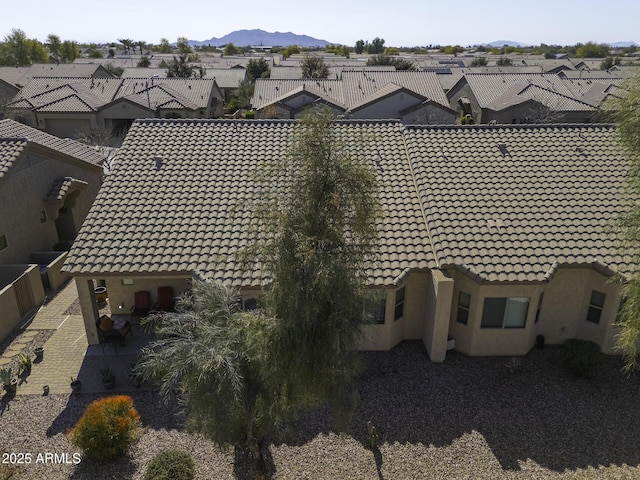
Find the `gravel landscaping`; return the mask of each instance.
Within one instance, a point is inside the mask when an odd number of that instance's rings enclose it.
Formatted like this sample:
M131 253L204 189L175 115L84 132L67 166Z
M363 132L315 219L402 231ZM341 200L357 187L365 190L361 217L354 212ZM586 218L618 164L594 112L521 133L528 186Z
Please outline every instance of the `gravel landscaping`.
M361 400L349 435L332 431L330 417L324 410L308 413L272 438L269 463L276 479L394 479L439 478L524 479L557 478L640 478L640 409L638 405L640 386L637 378L626 379L620 372L621 358L608 357L594 380L577 379L563 369L561 347L534 348L513 370L505 366L511 359L496 357L472 358L450 351L444 364L431 364L420 342L405 342L391 351L362 353L364 366L359 385ZM66 438L65 431L76 423L86 406L99 395L90 394L21 396L0 401L0 451L31 454L32 463L11 470L9 465L0 465L0 479L10 473L12 479L142 479L147 465L155 454L166 448L179 448L194 456L197 479L253 478L245 455L233 449L221 449L202 437L183 432L167 407L162 406L153 392L138 391L131 394L146 426L143 434L126 458L102 464L83 457L78 465L73 464L73 454L78 452ZM366 423L371 421L379 433L379 450L369 450ZM44 453L68 454L70 464L36 461Z

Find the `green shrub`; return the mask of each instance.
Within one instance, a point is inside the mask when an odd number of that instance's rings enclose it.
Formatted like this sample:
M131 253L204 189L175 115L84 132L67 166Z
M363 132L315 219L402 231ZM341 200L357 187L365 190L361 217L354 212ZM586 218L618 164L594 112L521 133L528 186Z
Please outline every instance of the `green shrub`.
M565 342L564 349L564 362L566 366L572 373L581 378L592 378L603 361L603 355L600 348L595 342L586 340L570 339Z
M83 450L85 454L99 460L110 460L124 455L128 450L130 446L139 436L141 429L140 417L133 404L133 400L129 396L120 395L100 399L95 401L88 406L75 427L68 432L68 437L73 444Z
M187 453L176 450L165 450L155 455L148 467L143 480L191 480L195 478L194 466L194 462L191 456Z

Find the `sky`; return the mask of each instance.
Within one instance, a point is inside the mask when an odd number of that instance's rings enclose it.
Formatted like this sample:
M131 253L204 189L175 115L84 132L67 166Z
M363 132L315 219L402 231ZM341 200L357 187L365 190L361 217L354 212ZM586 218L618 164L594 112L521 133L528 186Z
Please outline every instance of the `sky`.
M124 38L158 44L163 37L174 43L179 36L200 41L222 36L235 30L259 28L271 32L290 32L307 35L334 43L352 46L360 39L369 41L376 37L385 38L385 46L468 45L504 40L534 45L541 44L573 45L579 42L612 43L622 41L640 42L640 0L619 0L607 2L600 0L538 0L532 1L506 0L407 0L398 2L375 0L317 0L298 2L287 0L251 0L229 1L195 0L187 1L165 0L110 0L106 2L92 2L85 0L30 0L23 4L14 0L0 0L0 38L4 38L14 28L23 30L27 36L44 42L48 34L54 33L64 40L74 40L80 43L109 43Z

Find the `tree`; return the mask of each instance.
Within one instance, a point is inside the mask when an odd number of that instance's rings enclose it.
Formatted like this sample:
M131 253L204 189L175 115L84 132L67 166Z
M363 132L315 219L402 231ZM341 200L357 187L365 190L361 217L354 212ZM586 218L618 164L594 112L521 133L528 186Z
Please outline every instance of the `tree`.
M601 62L600 67L601 70L606 70L610 68L615 65L620 65L621 63L621 59L619 56L613 57L607 56L603 62Z
M372 54L382 54L384 51L384 46L385 40L378 37L376 37L367 47L367 53Z
M87 53L90 59L91 58L103 58L103 54L102 52L95 43L91 43L87 49Z
M370 57L367 61L367 66L394 66L398 70L415 70L415 65L410 61L402 58L398 58L384 55L377 55Z
M506 57L501 57L496 61L497 66L511 66L512 64L512 62L510 58Z
M586 42L588 43L576 45L576 56L583 58L603 58L609 55L610 49L609 45L603 44L597 44L593 42Z
M193 52L192 48L191 47L188 42L188 39L185 37L178 37L177 42L177 50L179 54L188 54Z
M241 53L241 50L232 43L230 42L224 47L223 54L225 56L230 56L237 55Z
M485 66L487 65L487 61L486 57L480 56L473 59L470 66L473 67L478 67Z
M149 57L147 55L143 55L137 63L137 67L146 68L148 68L149 67L151 62Z
M328 67L325 63L321 56L317 56L307 55L301 65L302 67L302 75L303 79L328 79L330 72Z
M299 46L295 45L291 45L282 50L282 54L284 58L288 58L292 55L297 54L299 54L301 50L300 50Z
M625 82L620 96L610 97L608 101L612 111L616 112L615 116L619 141L630 162L630 167L627 177L627 183L623 194L626 199L627 209L619 218L620 236L632 256L635 267L627 279L619 279L623 282L622 293L624 302L618 316L617 323L620 329L617 339L617 346L623 355L625 360L624 370L629 374L640 369L640 363L638 359L638 343L640 337L640 205L637 200L640 194L640 75L636 75Z
M77 58L78 58L80 54L78 44L74 41L65 40L62 44L61 53L61 61L64 63L69 63L73 62Z
M264 58L257 59L259 60L253 59L249 60L247 67L247 72L249 77L251 81L255 81L255 79L260 78L268 78L270 75L270 69L268 64Z
M189 78L193 76L193 71L194 67L187 62L187 54L182 54L177 57L174 55L172 60L168 64L167 77L174 77Z
M357 54L361 54L363 53L365 48L365 44L364 40L357 40L355 44L355 53Z
M262 196L256 208L259 230L254 251L263 269L272 280L263 298L265 315L278 321L269 338L270 345L277 354L269 363L274 375L279 375L282 394L298 408L327 404L331 406L339 426L344 426L355 405L354 379L357 373L357 341L363 321L363 304L365 280L364 265L372 256L377 235L376 223L380 214L375 169L356 155L363 149L356 138L347 143L340 140L341 133L333 123L331 111L326 107L317 107L309 110L298 126L290 153L263 175L268 179L274 175L282 181L281 172L296 172L287 177L282 189Z
M28 40L24 31L17 29L12 29L11 33L3 38L3 42L4 44L1 53L0 63L4 65L17 66L28 66L32 63L30 58Z
M61 63L60 62L62 43L60 37L54 34L49 34L47 38L48 43L47 44L51 57L55 62L57 64Z
M164 38L162 38L161 37L160 44L157 48L158 52L161 53L172 53L173 49L169 43L168 39Z
M118 39L117 41L123 45L124 53L126 54L130 54L130 51L133 47L135 50L135 43L132 39L124 38L122 39Z

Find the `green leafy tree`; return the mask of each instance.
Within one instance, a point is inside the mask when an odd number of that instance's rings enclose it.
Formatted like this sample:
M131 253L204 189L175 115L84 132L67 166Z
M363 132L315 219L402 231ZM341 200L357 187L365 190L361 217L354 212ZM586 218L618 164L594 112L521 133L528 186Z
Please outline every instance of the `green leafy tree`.
M174 77L189 78L193 76L194 67L188 63L188 54L182 54L177 57L175 55L172 60L168 64L167 77Z
M603 58L609 55L610 49L609 45L603 44L597 44L593 42L588 42L576 47L576 56L582 58Z
M138 41L134 43L139 49L140 50L140 54L143 55L143 49L147 46L146 42L142 41Z
M188 43L188 39L185 37L178 37L177 42L177 50L179 54L189 54L193 52L192 48L191 47Z
M224 46L223 53L226 56L230 56L237 55L241 53L241 50L232 43L231 42Z
M399 51L397 48L393 47L387 47L389 48L385 48L383 54L387 56L395 56L399 55Z
M137 63L137 67L146 68L148 68L149 67L151 63L150 59L147 55L143 55Z
M258 59L250 59L246 67L249 78L253 81L258 78L268 78L270 75L270 69L268 64L264 58Z
M638 344L640 337L640 205L637 201L640 195L640 75L636 75L625 82L620 96L612 97L608 100L611 110L615 112L619 141L630 162L630 169L627 176L627 183L624 193L627 200L628 209L619 217L620 234L634 261L635 269L623 284L622 293L625 300L618 317L617 323L620 329L617 339L617 346L625 358L625 371L629 374L638 370L640 366L638 359Z
M384 51L384 46L385 40L381 38L377 37L375 37L370 44L367 45L367 53L372 54L382 54Z
M118 39L117 41L123 45L124 53L126 54L130 54L132 48L135 49L135 43L132 39L126 38L122 38L124 39Z
M357 54L361 54L364 52L365 48L365 41L361 39L362 40L357 40L355 44L355 53Z
M501 57L496 61L497 66L511 66L512 64L512 62L510 58L506 57Z
M281 52L284 58L288 58L292 55L301 53L300 47L296 45L292 45L287 47Z
M4 37L3 41L4 45L0 54L2 54L0 61L3 65L18 66L26 66L31 65L30 50L27 37L24 31L17 29L12 29L10 34Z
M615 65L620 65L621 63L621 58L617 56L618 57L613 57L607 56L604 61L600 64L600 69L602 70L606 70L610 68Z
M444 46L441 50L443 53L456 56L464 51L464 49L459 45L451 46L453 45Z
M73 62L77 58L78 58L80 54L79 48L77 42L73 41L66 40L62 42L61 53L61 62L65 63L69 63Z
M102 52L95 43L91 43L87 49L87 55L91 58L103 58L103 54Z
M254 252L272 281L265 294L264 305L267 316L278 320L269 340L270 346L277 355L268 364L274 375L279 375L282 395L300 407L310 407L325 403L332 407L339 426L344 427L355 404L354 380L357 373L357 342L363 320L363 300L366 280L363 267L373 254L377 235L376 222L380 216L375 169L356 155L363 149L357 140L348 144L340 140L340 133L327 106L310 109L299 125L289 154L264 175L279 176L283 172L296 172L287 178L288 184L271 195L262 196L256 211L262 229Z
M60 63L62 44L60 37L54 34L49 34L47 38L47 45L52 59L56 64Z
M471 67L478 67L485 66L487 65L487 61L486 57L479 56L479 57L474 58L471 63Z
M398 70L415 70L415 65L410 61L402 58L398 58L384 55L377 55L370 57L367 61L367 66L394 66Z
M302 75L303 79L328 79L330 72L328 67L322 58L323 57L317 56L307 55L301 65L302 69Z
M161 38L159 46L157 47L157 51L160 53L172 53L173 49L169 42L167 38Z

